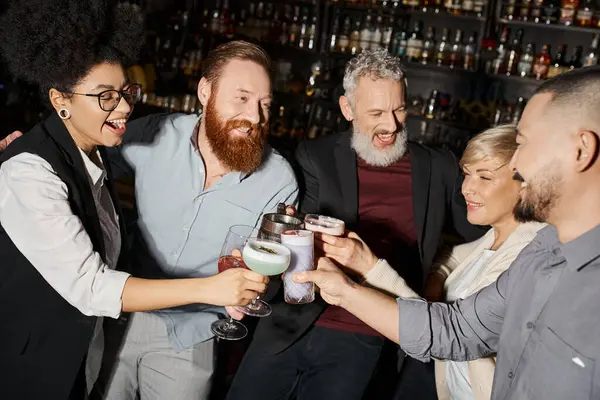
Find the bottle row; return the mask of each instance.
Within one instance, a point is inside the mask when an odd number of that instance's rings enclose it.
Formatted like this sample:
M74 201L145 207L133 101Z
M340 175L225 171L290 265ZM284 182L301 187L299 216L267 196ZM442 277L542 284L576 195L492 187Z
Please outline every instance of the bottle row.
M502 15L504 19L528 21L537 23L552 24L560 24L568 26L575 25L575 26L600 28L600 1L596 0L554 0L523 0L518 2L515 0L507 0L502 5Z
M490 57L484 65L485 72L491 74L498 74L515 75L523 77L531 77L537 79L544 79L551 78L569 70L586 66L598 65L598 54L599 34L594 34L591 44L584 55L582 46L576 46L573 50L570 58L567 58L567 46L563 44L559 46L555 55L553 57L550 44L543 44L540 51L536 52L536 43L528 43L523 49L523 29L518 29L509 43L510 29L506 27L502 30L500 42L495 51L495 59Z
M465 32L459 29L455 32L453 40L451 40L451 34L449 29L443 28L439 42L436 39L436 30L434 26L429 25L424 36L422 32L424 24L420 21L415 21L413 30L410 33L403 28L395 33L390 50L392 54L411 62L418 62L424 64L432 64L468 70L473 70L477 68L477 33L473 31L465 42Z
M203 12L201 24L204 31L228 35L236 34L262 41L272 42L288 46L294 46L315 51L318 19L317 9L314 5L284 4L271 2L255 1L246 2L238 9L231 11L228 0L216 0L213 10L206 6Z
M430 10L436 13L445 11L454 15L471 15L481 17L485 14L485 9L487 4L487 0L404 0L400 1L378 0L367 0L363 1L333 1L333 3L341 3L350 5L360 3L373 7L385 12L389 10L394 14L401 8L405 9L426 11Z

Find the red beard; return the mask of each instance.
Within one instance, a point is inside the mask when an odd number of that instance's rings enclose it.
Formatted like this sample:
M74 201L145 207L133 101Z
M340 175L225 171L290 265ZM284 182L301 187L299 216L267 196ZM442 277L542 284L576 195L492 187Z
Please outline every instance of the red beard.
M265 140L268 132L268 124L253 124L246 120L233 120L223 121L217 113L214 100L214 96L211 96L204 113L206 132L206 138L214 154L223 165L225 167L233 171L237 171L245 173L250 173L258 169L262 162L264 153ZM237 137L230 134L231 130L239 128L249 128L248 136L244 137Z

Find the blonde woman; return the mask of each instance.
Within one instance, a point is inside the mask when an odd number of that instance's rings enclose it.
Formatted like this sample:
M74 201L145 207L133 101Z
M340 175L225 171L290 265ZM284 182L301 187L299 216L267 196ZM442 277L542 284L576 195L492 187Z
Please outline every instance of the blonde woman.
M483 237L476 241L455 247L432 271L428 280L427 291L429 300L444 300L448 302L467 297L495 281L500 274L507 269L520 252L536 235L537 231L546 225L538 223L519 223L514 219L513 210L517 203L520 183L514 179L508 164L517 147L515 126L505 125L487 130L471 139L460 162L465 177L462 188L468 209L468 221L473 224L492 227ZM379 260L356 234L351 233L348 238L339 238L323 235L321 245L326 256L363 276L365 283L382 291L405 298L418 296L385 260ZM439 399L474 400L490 400L496 358L490 357L467 362L435 361L436 384Z

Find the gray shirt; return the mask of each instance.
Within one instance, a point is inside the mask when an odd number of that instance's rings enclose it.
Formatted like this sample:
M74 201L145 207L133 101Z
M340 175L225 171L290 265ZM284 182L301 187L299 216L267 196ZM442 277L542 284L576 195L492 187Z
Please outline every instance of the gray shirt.
M540 231L532 243L523 250L508 270L501 275L496 282L467 298L450 304L428 303L423 300L398 299L400 319L400 342L403 349L411 356L426 362L433 358L467 361L498 353L491 399L543 399L572 400L600 398L600 365L595 365L600 359L600 224L593 229L568 243L560 244L554 227L548 227Z
M288 162L274 150L267 146L264 161L260 168L251 174L236 172L229 173L209 189L204 190L206 171L202 157L191 139L198 120L198 115L170 114L145 117L128 123L125 140L120 150L111 148L111 163L122 170L130 167L134 170L139 232L132 250L135 265L138 269L133 271L135 276L154 278L185 277L207 277L217 274L217 263L220 251L230 226L238 224L257 226L263 214L275 211L278 203L296 204L298 189L294 173ZM188 348L212 337L210 326L225 310L221 307L200 304L155 312L165 321L171 345L178 351Z

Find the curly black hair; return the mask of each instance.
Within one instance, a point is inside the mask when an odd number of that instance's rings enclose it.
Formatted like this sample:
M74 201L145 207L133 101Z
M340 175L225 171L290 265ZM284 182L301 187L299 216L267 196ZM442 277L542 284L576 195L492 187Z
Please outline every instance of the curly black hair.
M136 61L143 41L143 22L141 16L133 8L114 5L114 1L102 0L13 0L8 10L0 19L0 49L13 76L28 82L39 85L41 91L47 95L49 89L54 88L67 93L85 77L93 66L105 62L127 64Z

